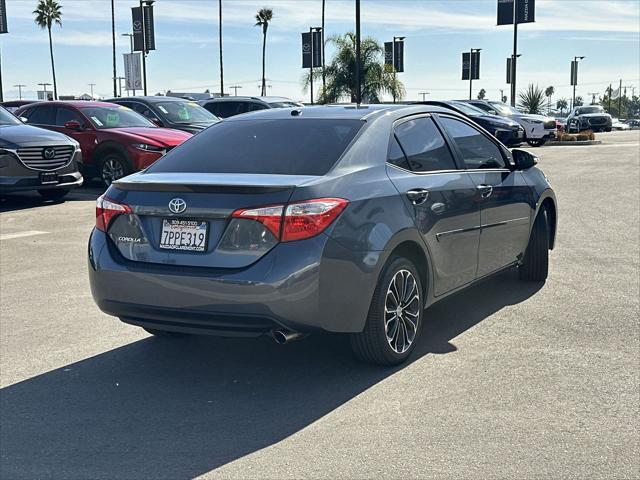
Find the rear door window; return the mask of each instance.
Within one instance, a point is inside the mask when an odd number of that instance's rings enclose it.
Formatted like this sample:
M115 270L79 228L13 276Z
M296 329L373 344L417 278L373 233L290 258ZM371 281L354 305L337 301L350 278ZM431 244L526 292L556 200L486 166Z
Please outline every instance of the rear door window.
M27 112L28 123L42 125L54 125L54 119L55 111L54 106L44 105L34 107L31 111Z
M407 121L399 125L395 129L395 134L399 143L407 158L411 170L417 172L425 172L443 170L450 170L457 169L452 155L442 135L431 118L424 117Z
M207 104L205 107L206 108L215 115L221 118L227 118L235 115L239 113L239 102L231 101L225 101L221 102L215 102Z
M466 168L471 169L506 168L506 164L499 147L478 130L463 122L452 118L441 116L440 119L444 127L459 149Z
M170 172L214 173L280 174L291 175L324 175L331 169L364 124L362 120L344 119L256 119L221 122L210 127L171 151L146 170L151 173Z

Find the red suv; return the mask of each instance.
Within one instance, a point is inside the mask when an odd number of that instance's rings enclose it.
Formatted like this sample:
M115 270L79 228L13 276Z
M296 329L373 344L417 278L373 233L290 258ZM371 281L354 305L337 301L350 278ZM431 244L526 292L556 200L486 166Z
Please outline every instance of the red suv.
M83 156L83 172L86 177L99 176L107 187L117 179L147 167L171 149L192 136L188 133L172 129L160 128L139 114L128 108L111 103L87 101L65 102L34 102L15 111L16 116L23 117L30 124L64 133L79 142Z

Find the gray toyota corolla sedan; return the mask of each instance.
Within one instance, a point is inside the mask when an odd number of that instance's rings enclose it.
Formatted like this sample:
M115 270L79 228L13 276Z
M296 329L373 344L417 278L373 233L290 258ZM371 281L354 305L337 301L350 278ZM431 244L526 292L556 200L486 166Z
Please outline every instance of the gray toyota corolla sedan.
M268 110L225 119L182 144L144 171L115 182L97 202L96 223L89 242L89 274L94 299L103 311L157 335L200 334L256 336L268 333L281 344L316 331L349 333L356 356L367 361L385 365L401 363L412 353L420 334L426 306L505 268L518 266L522 280L545 281L548 269L548 250L553 248L556 229L556 199L543 173L535 167L536 158L524 150L510 151L487 132L462 116L438 106L386 106L368 107L341 106Z

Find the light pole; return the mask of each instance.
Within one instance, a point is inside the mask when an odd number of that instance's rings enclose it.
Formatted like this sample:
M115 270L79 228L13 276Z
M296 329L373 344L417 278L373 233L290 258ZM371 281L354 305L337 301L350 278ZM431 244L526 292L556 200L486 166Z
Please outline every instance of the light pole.
M314 32L321 32L323 27L310 27L309 31L310 39L310 50L311 54L310 69L310 95L311 105L315 104L314 103L313 86L314 60L315 60L314 55L315 55L314 48Z
M42 83L38 83L38 85L43 87L44 93L44 100L47 101L48 99L47 90L47 86L51 86L53 84L45 82L44 82Z
M471 48L470 50L469 61L469 100L473 99L472 98L472 82L474 74L474 53L478 53L483 49L477 49Z
M89 83L88 86L90 86L91 98L92 102L94 100L93 87L97 84L93 83Z
M356 52L355 65L356 69L355 74L355 89L356 87L355 96L356 104L359 106L362 100L361 95L361 39L360 4L360 0L356 0L355 10L356 16L356 44L355 48Z
M117 75L116 62L116 41L115 18L115 9L114 0L111 0L111 9L112 31L112 57L113 79L113 95L117 97L117 89L116 80Z
M117 77L116 77L118 82L119 96L120 97L122 97L122 80L125 80L125 77L119 76Z
M237 91L243 87L239 85L233 85L235 86L231 86L228 88L234 89L234 96L237 96Z
M571 82L573 86L572 109L575 107L576 92L576 88L578 76L578 61L587 57L581 56L575 56L572 62L572 75Z
M22 88L26 86L25 84L17 84L12 86L15 88L18 88L19 90L19 98L21 101L22 97L22 92L21 94Z
M428 95L431 93L429 92L419 92L419 96L420 95L422 96L422 100L423 102L426 101L426 95Z
M146 32L146 24L147 20L144 13L145 11L144 7L146 6L151 7L156 0L140 0L140 9L142 13L143 25L143 50L142 54L143 72L143 87L144 95L147 96L147 78L146 57L148 53L148 48Z
M396 72L396 60L395 56L396 48L396 43L404 41L405 37L399 37L394 36L392 43L392 62L393 80L394 84L393 95L393 103L396 104L396 94L395 87L397 79Z
M133 54L134 52L134 39L133 41L134 35L131 33L123 33L122 36L129 37L130 41L130 53ZM136 89L132 90L133 94L134 97L136 93L136 91L135 90Z

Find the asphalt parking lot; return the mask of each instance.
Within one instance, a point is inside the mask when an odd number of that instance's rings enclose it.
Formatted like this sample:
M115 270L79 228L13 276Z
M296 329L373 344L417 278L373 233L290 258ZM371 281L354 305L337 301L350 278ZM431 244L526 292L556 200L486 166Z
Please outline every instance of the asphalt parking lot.
M91 300L86 271L86 244L94 219L94 201L101 191L94 186L73 192L65 203L44 203L35 195L14 195L0 200L0 478L11 479L291 478L534 478L640 479L640 330L639 317L640 229L640 130L599 135L603 145L584 147L547 146L533 150L556 191L559 204L559 231L546 284L520 284L516 272L507 272L429 308L422 342L409 363L399 368L381 369L356 363L342 337L314 336L282 347L265 338L256 340L206 338L158 339L101 313Z

